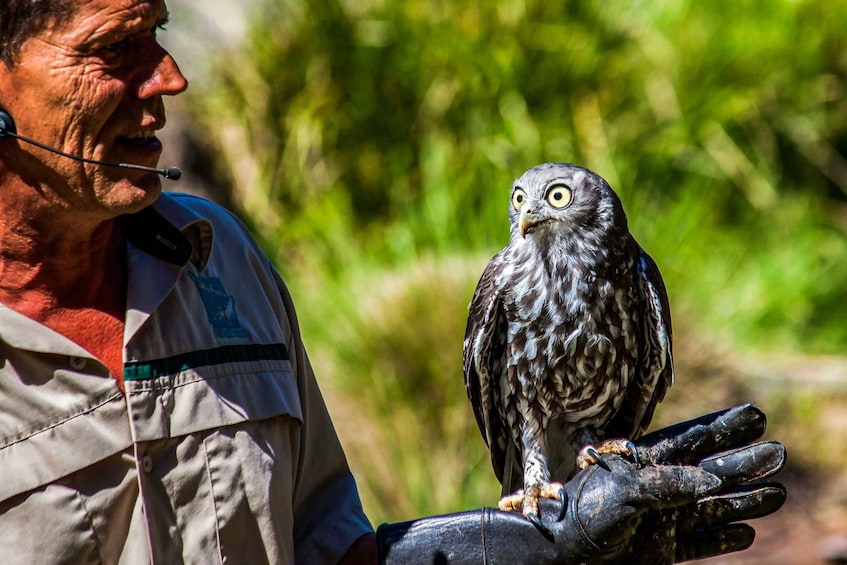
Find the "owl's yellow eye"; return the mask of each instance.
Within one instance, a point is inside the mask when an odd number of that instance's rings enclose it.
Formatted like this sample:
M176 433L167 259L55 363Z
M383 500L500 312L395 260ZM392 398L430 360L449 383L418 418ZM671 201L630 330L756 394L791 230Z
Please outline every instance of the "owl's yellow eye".
M547 200L549 204L555 208L563 208L570 204L572 197L572 191L567 186L561 185L556 185L549 189L547 193Z
M519 210L524 204L527 199L527 195L523 190L519 188L515 188L512 195L512 204L514 208Z

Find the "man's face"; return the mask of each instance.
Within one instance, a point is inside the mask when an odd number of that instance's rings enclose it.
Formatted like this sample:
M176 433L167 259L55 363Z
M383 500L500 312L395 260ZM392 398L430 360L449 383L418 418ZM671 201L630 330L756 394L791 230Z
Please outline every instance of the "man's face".
M70 0L73 12L70 17L54 24L25 42L15 65L9 68L0 63L0 99L14 118L20 134L70 153L92 159L155 166L161 153L161 144L153 133L166 123L162 96L178 94L186 88L187 83L172 58L157 42L156 32L166 21L167 13L164 0ZM28 183L45 187L65 208L114 215L139 209L155 200L161 190L160 179L156 174L80 163L28 146L20 146L21 152L10 166Z

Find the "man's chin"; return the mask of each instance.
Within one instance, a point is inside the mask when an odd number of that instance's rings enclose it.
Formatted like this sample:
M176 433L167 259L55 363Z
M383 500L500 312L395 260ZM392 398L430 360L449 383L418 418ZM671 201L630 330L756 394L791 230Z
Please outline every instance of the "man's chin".
M131 179L125 179L114 183L109 193L107 207L117 215L129 214L140 211L154 203L162 193L162 181L156 173L143 173Z

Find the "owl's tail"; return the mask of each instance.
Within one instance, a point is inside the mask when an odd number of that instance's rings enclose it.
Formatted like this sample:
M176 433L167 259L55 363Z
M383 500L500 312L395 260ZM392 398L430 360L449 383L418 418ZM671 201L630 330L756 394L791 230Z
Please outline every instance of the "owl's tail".
M513 493L523 487L523 465L521 455L514 442L509 442L504 460L504 468L502 476L502 481L501 498Z

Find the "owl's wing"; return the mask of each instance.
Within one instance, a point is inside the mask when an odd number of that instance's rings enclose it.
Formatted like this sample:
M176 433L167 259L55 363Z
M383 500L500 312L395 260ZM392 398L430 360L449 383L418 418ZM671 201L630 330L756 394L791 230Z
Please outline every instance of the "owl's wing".
M648 254L641 249L637 269L637 277L641 302L640 317L643 338L639 346L638 368L629 386L621 407L606 429L606 437L622 437L634 439L642 435L651 422L656 405L663 399L674 378L672 352L672 329L669 303L665 286L656 264Z
M498 479L502 483L510 440L506 424L503 420L498 409L500 392L499 387L500 376L505 367L507 325L502 308L501 299L496 282L504 267L504 256L502 251L490 261L480 279L470 304L463 349L463 365L466 390L478 425L490 452L492 466Z

